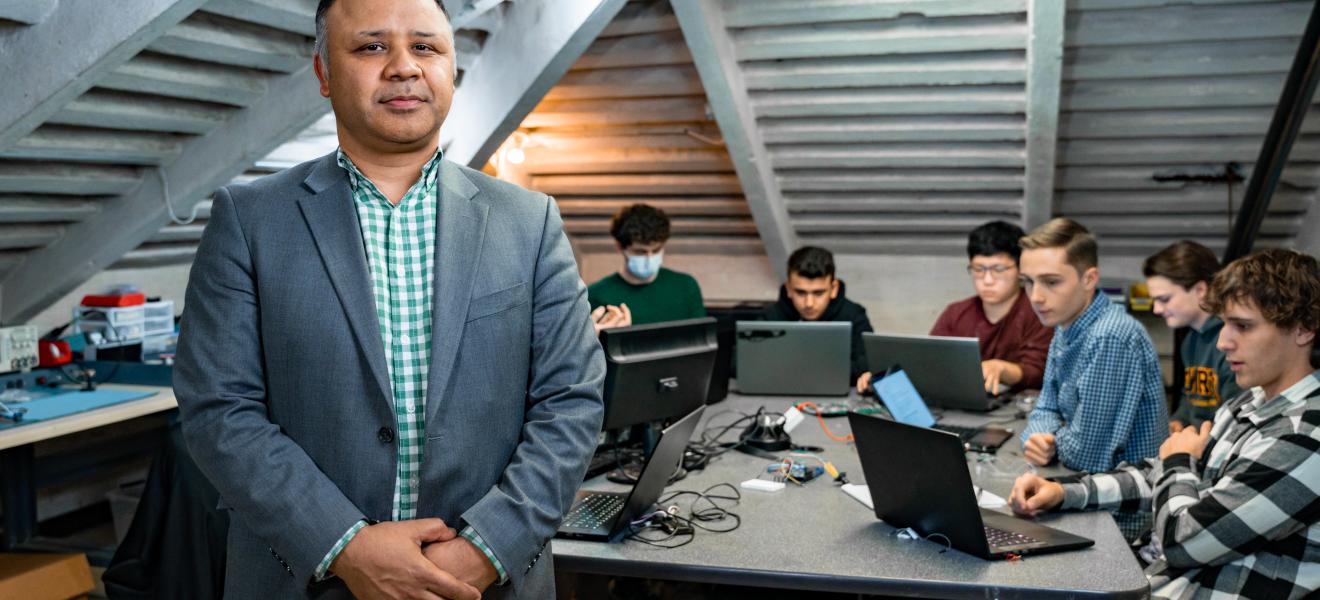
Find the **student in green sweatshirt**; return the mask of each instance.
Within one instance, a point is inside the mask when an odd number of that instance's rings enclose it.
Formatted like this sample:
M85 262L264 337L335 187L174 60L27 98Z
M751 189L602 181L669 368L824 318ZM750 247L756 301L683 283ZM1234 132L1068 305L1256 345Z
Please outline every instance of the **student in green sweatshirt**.
M1176 408L1170 418L1170 432L1175 433L1188 426L1198 426L1205 421L1211 421L1223 402L1234 397L1240 390L1224 354L1215 347L1224 322L1204 309L1202 303L1209 285L1221 265L1213 252L1201 244L1185 240L1173 244L1146 259L1143 269L1155 313L1162 316L1171 328L1190 327L1180 349L1184 368L1184 386Z
M588 286L588 297L597 331L605 328L704 317L706 313L699 284L692 276L662 267L664 248L670 236L670 221L663 211L645 204L634 204L620 210L612 220L610 231L623 258L623 264L620 270Z

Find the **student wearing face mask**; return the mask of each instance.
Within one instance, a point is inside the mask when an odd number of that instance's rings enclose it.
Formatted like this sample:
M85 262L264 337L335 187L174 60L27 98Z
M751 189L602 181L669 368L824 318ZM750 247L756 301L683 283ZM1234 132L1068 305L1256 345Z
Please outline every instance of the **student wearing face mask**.
M662 210L640 203L622 208L612 220L610 232L623 256L622 269L588 286L588 298L597 331L608 328L704 317L706 313L699 284L692 276L663 267L664 248L670 236L670 221Z
M1184 365L1184 387L1176 409L1170 419L1170 433L1176 433L1187 426L1199 426L1201 422L1213 420L1215 413L1224 401L1237 395L1241 390L1223 352L1215 347L1224 321L1203 309L1202 304L1209 286L1220 266L1215 254L1203 245L1190 241L1180 241L1147 258L1142 267L1155 313L1163 317L1170 328L1190 327L1181 345L1181 355Z

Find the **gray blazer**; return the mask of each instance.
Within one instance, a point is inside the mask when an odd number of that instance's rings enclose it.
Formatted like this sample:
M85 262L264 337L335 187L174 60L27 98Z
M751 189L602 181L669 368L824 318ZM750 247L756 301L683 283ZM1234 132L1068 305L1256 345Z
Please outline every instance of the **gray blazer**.
M349 596L339 579L309 584L316 566L340 536L359 519L390 519L397 453L392 396L363 243L346 173L333 154L258 180L219 189L189 280L174 379L184 433L195 460L220 491L222 508L231 509L225 598L336 598ZM553 200L446 161L441 167L433 300L433 333L418 517L439 517L455 528L471 524L509 572L510 584L489 588L486 598L553 598L553 567L546 544L574 498L601 427L604 358L590 323L586 294Z

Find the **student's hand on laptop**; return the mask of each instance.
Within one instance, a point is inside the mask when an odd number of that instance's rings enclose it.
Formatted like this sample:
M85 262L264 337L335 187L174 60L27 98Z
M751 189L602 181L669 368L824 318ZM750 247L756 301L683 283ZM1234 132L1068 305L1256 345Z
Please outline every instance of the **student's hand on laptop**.
M981 362L985 390L990 393L997 393L1000 385L1010 386L1021 380L1022 376L1021 367L1014 363L999 359L990 359Z
M1183 453L1189 454L1194 460L1199 460L1208 441L1212 427L1212 422L1206 421L1201 423L1200 427L1186 427L1166 439L1159 449L1159 456L1161 460L1173 455Z
M872 378L872 374L869 372L864 372L859 377L856 383L856 391L860 394L865 394L870 385Z
M1044 466L1050 464L1055 458L1056 454L1055 435L1047 433L1033 433L1024 444L1024 457L1028 463L1038 466Z
M591 314L594 328L597 335L604 329L629 326L632 324L631 319L631 314L626 304L622 304L618 306L607 305L598 306Z
M1031 473L1027 473L1019 477L1015 482L1009 498L1009 503L1014 513L1022 516L1035 517L1042 512L1054 509L1061 505L1064 498L1064 492L1061 484L1047 480Z

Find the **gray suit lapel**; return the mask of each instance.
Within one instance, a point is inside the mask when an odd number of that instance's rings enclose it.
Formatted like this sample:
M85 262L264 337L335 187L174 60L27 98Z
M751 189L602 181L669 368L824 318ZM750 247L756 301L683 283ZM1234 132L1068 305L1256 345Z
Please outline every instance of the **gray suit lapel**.
M299 200L299 207L312 233L316 245L357 340L382 393L392 408L393 399L375 304L372 283L358 220L346 172L337 164L335 154L320 159L303 183L314 194Z
M471 293L481 256L489 207L484 203L473 201L479 190L454 163L444 159L441 166L437 231L433 278L432 337L426 408L426 424L429 431L436 421L443 392L450 382L468 311Z

